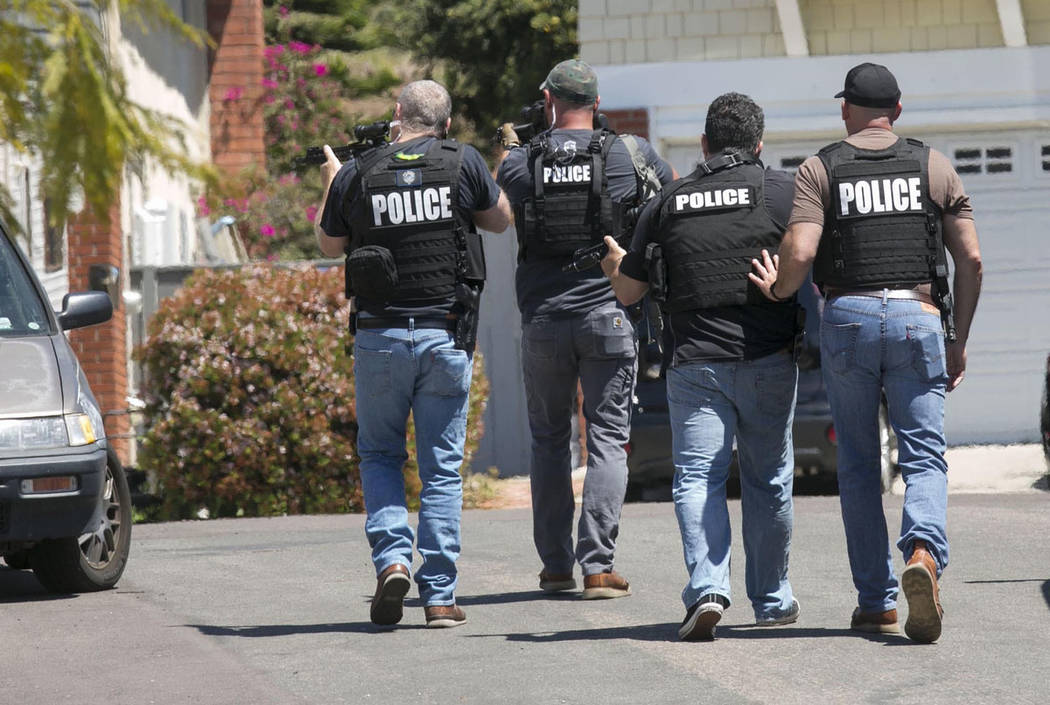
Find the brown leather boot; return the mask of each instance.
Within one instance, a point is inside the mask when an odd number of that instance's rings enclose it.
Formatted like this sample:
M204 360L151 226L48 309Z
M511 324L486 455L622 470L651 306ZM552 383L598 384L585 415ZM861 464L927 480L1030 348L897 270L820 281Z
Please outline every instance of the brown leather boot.
M896 609L880 612L862 612L858 606L852 615L850 629L854 631L869 633L882 633L899 634L900 631Z
M373 623L379 625L391 625L399 623L403 616L403 599L410 589L411 583L408 569L400 563L395 563L382 571L378 576L376 590L372 600L370 611L370 618Z
M462 609L454 604L449 606L437 605L424 607L425 619L427 628L450 628L462 625L466 622L466 615Z
M582 599L606 599L622 597L631 594L628 581L614 571L584 576L584 589L582 593Z
M901 577L901 586L908 603L908 616L905 626L905 633L916 642L931 643L940 637L943 612L939 599L939 590L937 580L937 564L928 550L926 542L922 540L916 540L913 545L913 552Z

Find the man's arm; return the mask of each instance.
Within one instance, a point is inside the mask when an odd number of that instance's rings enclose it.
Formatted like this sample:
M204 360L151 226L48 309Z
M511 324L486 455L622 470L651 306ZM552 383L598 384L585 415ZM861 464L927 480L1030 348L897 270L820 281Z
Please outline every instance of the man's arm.
M949 378L947 388L949 392L959 386L964 378L966 363L966 343L980 293L983 269L976 228L973 220L945 214L942 221L944 243L952 257L954 264L953 293L957 341L946 345L946 365Z
M748 276L768 299L775 301L783 301L795 293L803 283L816 255L822 232L822 226L814 223L804 222L797 222L790 225L781 243L778 254L770 257L767 251L763 249L763 261L752 259L753 271ZM775 283L775 290L771 290Z
M601 268L609 280L614 293L619 301L626 306L633 304L640 300L648 290L649 286L647 282L640 281L620 272L620 264L626 252L612 236L605 236L604 240L609 252L601 262Z
M478 227L493 233L502 233L508 228L511 222L512 215L510 203L505 193L501 189L496 205L486 210L473 212L473 221Z
M330 189L336 175L342 166L329 145L325 144L323 148L326 159L325 163L321 165L321 175L324 191L314 222L315 233L321 253L329 257L341 257L349 243L349 237L330 237L323 229L321 224L327 205Z

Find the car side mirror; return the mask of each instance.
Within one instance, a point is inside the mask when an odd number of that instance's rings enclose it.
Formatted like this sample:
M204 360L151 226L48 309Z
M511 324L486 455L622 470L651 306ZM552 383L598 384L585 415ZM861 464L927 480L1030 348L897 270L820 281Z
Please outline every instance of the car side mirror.
M63 298L61 311L57 317L62 330L74 329L106 322L112 317L113 307L110 297L107 293L95 291L66 294Z

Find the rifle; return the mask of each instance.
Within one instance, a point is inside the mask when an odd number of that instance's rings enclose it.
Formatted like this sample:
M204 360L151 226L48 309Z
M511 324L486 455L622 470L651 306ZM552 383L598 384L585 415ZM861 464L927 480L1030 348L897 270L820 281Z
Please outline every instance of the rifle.
M603 241L587 247L577 249L573 254L570 262L562 267L562 272L580 272L598 265L608 252L608 246ZM622 211L619 230L625 233L620 238L615 238L618 244L625 249L629 247L633 234L634 227L645 204L645 202Z
M352 129L356 142L332 148L335 156L343 163L358 153L385 144L391 124L389 121L379 121L369 124L357 125ZM322 146L308 147L304 154L296 158L293 162L293 168L299 170L310 165L319 165L325 163L326 159Z

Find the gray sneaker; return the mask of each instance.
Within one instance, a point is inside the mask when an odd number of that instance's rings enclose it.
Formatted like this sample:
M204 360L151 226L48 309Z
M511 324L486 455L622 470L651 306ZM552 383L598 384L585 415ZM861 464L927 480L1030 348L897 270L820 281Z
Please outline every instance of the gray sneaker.
M687 610L687 614L678 631L680 639L684 641L710 641L714 639L715 625L719 622L728 603L727 599L720 595L710 593L703 596Z
M793 598L792 605L786 612L779 616L756 619L756 626L764 627L771 626L777 626L795 623L798 619L800 611L800 606L798 600Z

